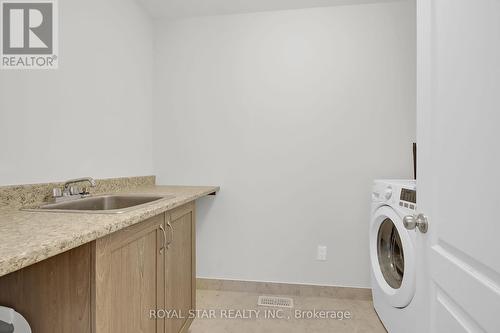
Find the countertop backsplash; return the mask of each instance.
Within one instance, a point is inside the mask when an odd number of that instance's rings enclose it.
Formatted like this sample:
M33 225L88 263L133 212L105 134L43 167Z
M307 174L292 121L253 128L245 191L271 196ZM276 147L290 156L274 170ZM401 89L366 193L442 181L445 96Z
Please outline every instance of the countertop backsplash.
M52 183L48 183L2 186L0 188L0 207L4 206L19 207L28 207L40 204L49 200L52 195L53 188L62 187L65 182L56 182ZM137 177L129 177L102 179L96 179L96 187L92 187L88 188L88 184L82 183L82 187L86 187L91 194L97 194L112 193L118 190L123 190L132 189L138 187L150 186L155 185L156 180L156 176L141 176Z

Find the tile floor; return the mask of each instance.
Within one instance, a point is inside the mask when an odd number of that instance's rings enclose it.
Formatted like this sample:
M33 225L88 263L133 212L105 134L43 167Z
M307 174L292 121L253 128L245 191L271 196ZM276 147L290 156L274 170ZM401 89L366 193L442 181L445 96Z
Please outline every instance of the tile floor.
M197 290L197 310L207 310L204 316L210 316L208 310L212 310L212 316L216 319L196 318L188 332L193 333L251 333L256 332L297 333L301 332L314 333L318 332L339 333L363 333L386 333L373 308L371 301L345 299L326 297L312 297L280 295L280 296L294 298L294 309L280 309L284 312L275 312L273 313L285 319L273 319L265 318L264 311L271 309L271 313L279 308L261 307L257 306L259 293L212 290ZM329 311L342 311L351 313L352 319L301 319L295 318L295 310L309 311L314 309ZM230 312L226 310L247 310L238 312ZM250 312L249 310L259 311L257 316L257 312ZM245 314L246 318L238 318ZM204 312L200 311L199 316ZM234 317L234 319L225 319Z

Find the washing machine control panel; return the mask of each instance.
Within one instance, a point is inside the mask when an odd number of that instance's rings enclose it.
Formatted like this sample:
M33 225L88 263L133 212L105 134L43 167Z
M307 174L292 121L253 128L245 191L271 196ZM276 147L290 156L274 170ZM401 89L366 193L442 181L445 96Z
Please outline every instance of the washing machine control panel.
M416 190L412 189L402 188L400 194L400 198L399 206L404 207L412 210L416 210Z
M396 181L395 183L389 182L375 182L372 197L373 202L384 202L396 206L415 211L416 209L416 190L414 185L408 184L402 184Z
M415 190L404 188L401 189L400 200L416 204L416 190Z
M386 200L389 200L392 196L393 192L392 187L391 188L390 186L386 188L384 192L384 196Z

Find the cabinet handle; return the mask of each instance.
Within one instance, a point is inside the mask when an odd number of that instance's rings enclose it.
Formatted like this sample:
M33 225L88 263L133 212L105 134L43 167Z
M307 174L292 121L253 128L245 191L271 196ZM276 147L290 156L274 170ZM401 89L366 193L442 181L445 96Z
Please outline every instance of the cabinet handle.
M169 245L174 241L174 230L171 224L170 225L170 221L167 221L167 228L168 226L170 230L171 240L167 243L166 247L168 250Z
M166 232L163 226L164 225L160 225L159 227L162 232L163 238L163 245L160 249L159 251L161 255L162 254L167 245L166 242Z

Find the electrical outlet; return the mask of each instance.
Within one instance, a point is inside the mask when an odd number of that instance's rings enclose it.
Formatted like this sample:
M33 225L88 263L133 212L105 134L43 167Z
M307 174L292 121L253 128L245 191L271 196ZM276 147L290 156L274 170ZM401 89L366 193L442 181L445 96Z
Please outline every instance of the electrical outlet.
M318 245L317 250L317 258L315 258L319 261L326 261L327 259L327 247L323 245Z

